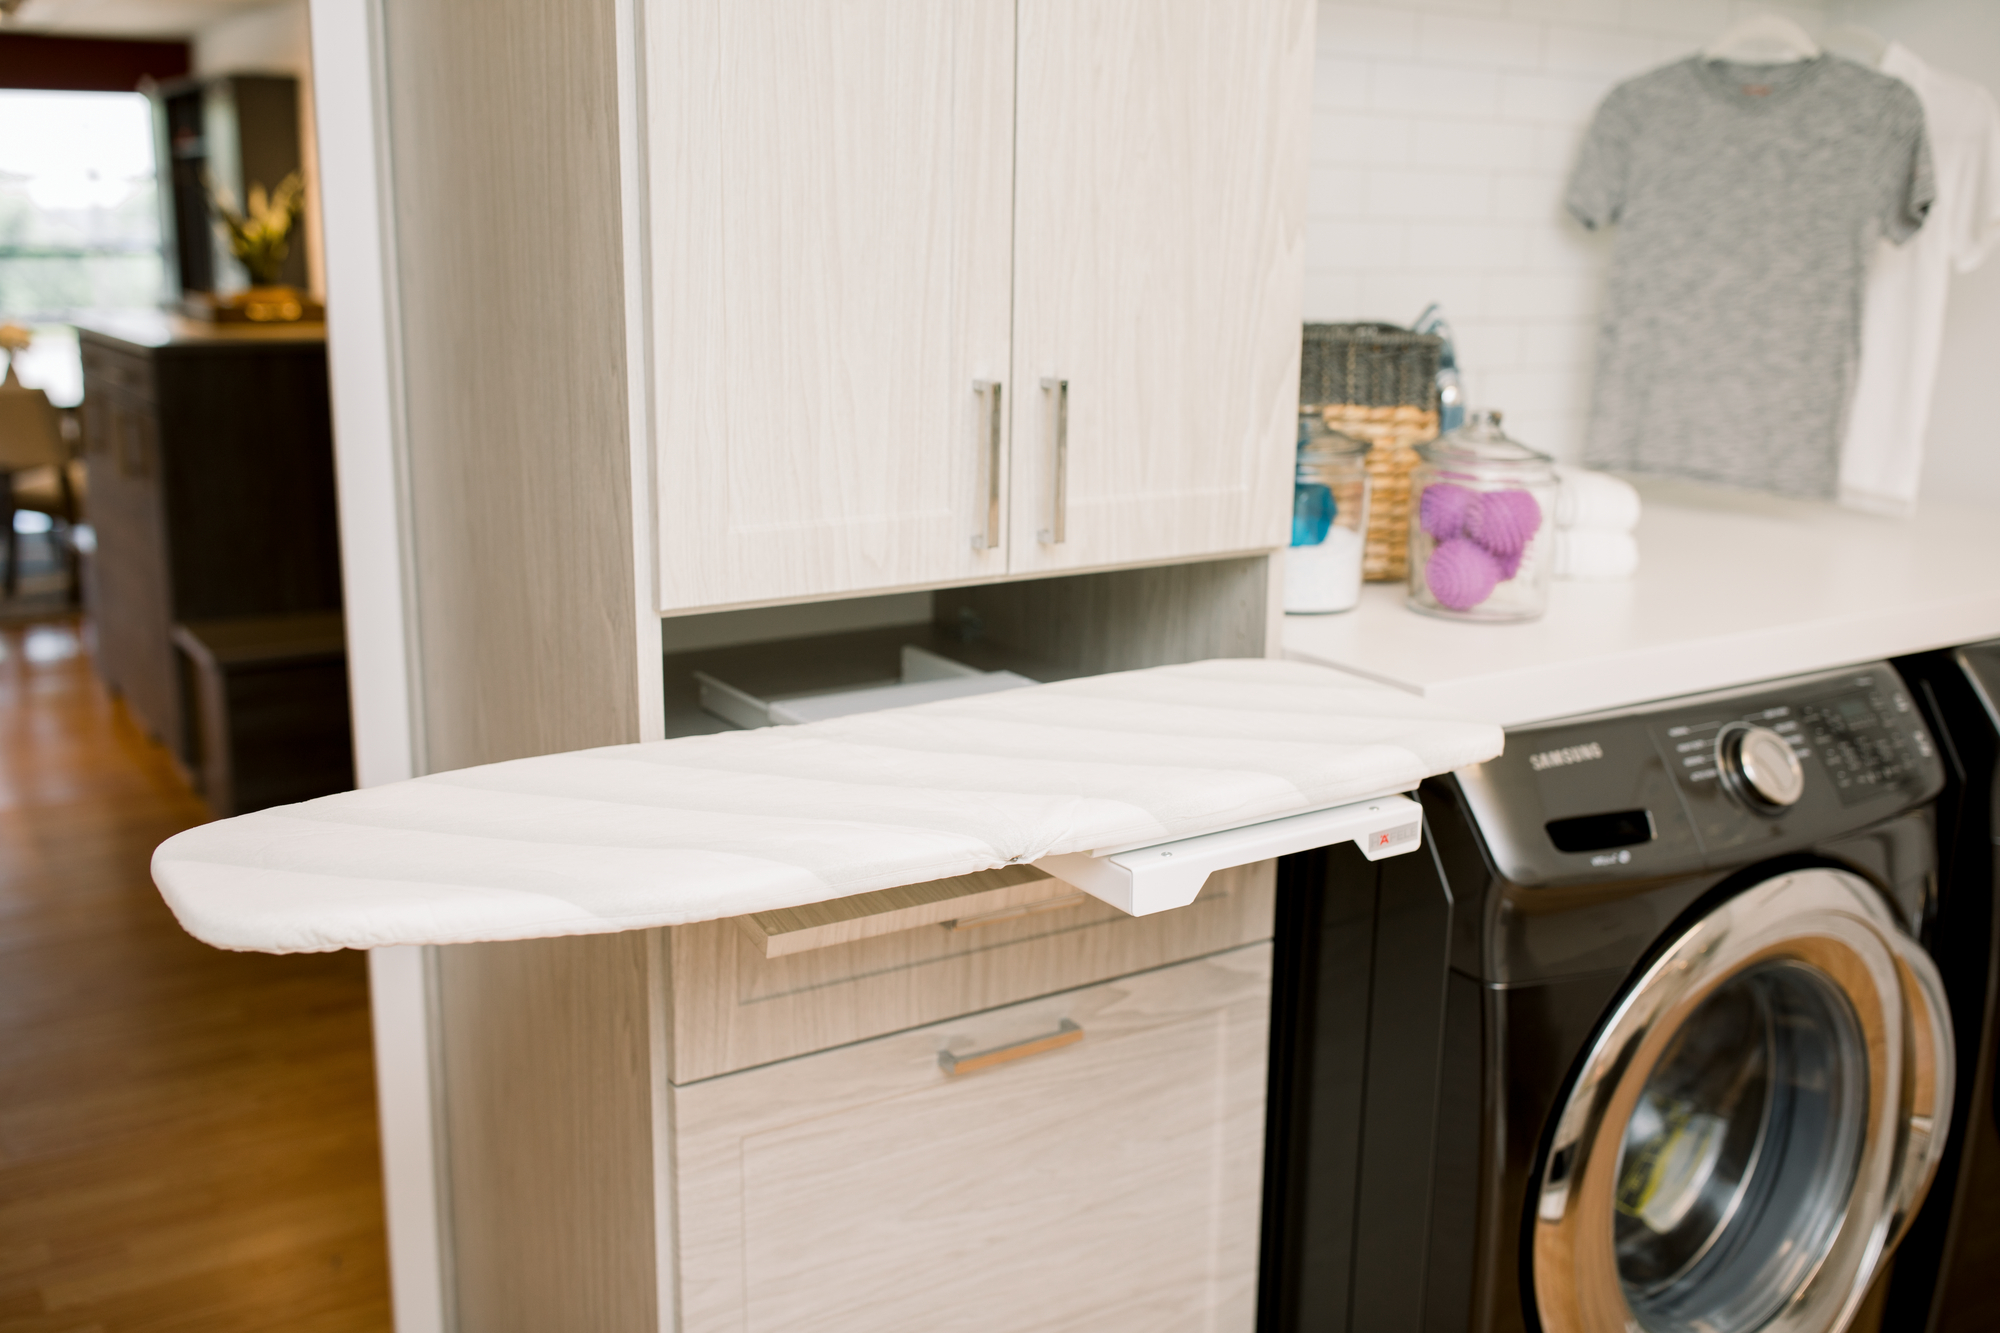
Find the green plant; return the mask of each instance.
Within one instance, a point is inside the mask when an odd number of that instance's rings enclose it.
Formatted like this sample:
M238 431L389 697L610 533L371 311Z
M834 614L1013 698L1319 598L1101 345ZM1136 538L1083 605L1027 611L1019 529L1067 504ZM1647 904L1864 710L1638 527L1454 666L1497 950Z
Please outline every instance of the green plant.
M293 170L268 195L261 184L251 184L248 213L239 211L230 191L212 180L207 182L211 202L227 230L231 252L248 271L254 286L277 285L289 248L289 237L303 207L303 184L299 172Z

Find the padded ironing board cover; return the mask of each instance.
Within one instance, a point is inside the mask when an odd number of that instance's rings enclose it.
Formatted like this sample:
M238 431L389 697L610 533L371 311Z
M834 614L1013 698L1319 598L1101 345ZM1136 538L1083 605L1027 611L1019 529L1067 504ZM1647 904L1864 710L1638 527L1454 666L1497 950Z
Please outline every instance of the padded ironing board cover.
M1418 698L1320 667L1277 660L1219 660L1110 674L805 724L601 748L474 767L332 796L199 826L163 842L151 862L155 881L185 930L218 948L286 952L552 937L681 924L799 905L1095 848L1172 839L1413 788L1423 777L1496 756L1503 743L1497 726L1448 718Z

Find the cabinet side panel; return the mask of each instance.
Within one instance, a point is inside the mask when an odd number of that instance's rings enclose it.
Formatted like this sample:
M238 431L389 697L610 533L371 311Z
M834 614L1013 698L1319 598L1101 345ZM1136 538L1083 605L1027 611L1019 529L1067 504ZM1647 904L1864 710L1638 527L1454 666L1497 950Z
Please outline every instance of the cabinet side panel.
M458 1327L466 1333L648 1333L658 1327L654 1210L651 1044L647 935L625 934L448 947L439 951L442 1066Z
M638 738L630 458L628 449L614 3L608 0L548 5L525 0L404 0L383 6L406 388L416 607L428 765L432 771Z
M178 755L182 752L181 702L171 641L172 621L164 515L158 477L160 446L155 404L127 387L143 375L150 382L150 366L96 349L85 335L85 386L92 408L84 417L85 453L90 479L90 518L98 537L97 551L88 568L90 611L98 630L97 667L107 684L125 698L143 727Z

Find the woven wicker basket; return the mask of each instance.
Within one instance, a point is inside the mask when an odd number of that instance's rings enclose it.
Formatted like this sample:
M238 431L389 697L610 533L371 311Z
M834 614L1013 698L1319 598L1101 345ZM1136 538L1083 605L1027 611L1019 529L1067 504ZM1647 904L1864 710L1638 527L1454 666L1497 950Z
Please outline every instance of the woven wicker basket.
M1442 339L1380 324L1325 324L1304 326L1300 404L1318 407L1329 428L1369 442L1366 464L1372 485L1364 553L1364 577L1377 582L1406 578L1411 472L1418 460L1414 446L1437 435L1436 382Z
M1372 446L1364 459L1370 479L1368 525L1364 547L1364 578L1374 581L1400 580L1407 576L1407 542L1411 508L1410 479L1418 458L1414 445L1432 438L1437 434L1438 413L1407 406L1383 407L1336 405L1321 409L1329 428L1368 442Z

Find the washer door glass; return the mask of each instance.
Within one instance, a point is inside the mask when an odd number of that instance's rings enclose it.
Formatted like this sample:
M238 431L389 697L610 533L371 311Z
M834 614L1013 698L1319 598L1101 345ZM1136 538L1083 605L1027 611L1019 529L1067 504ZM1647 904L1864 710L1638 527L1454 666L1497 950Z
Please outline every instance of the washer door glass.
M1731 1333L1758 1328L1778 1313L1822 1262L1839 1232L1860 1163L1868 1121L1867 1046L1852 1006L1830 977L1802 961L1776 960L1750 967L1717 988L1684 1021L1639 1095L1622 1140L1615 1179L1614 1245L1617 1271L1629 1309L1651 1333Z

